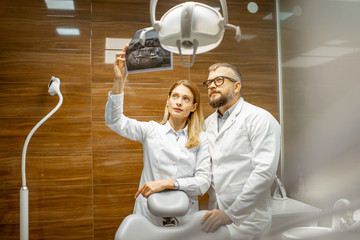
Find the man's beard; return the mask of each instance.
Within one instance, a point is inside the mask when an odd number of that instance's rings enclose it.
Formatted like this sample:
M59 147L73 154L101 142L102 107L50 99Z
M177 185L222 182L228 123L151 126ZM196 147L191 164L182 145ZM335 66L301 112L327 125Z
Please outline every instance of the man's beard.
M209 103L211 107L216 108L217 108L221 107L225 105L231 100L234 98L234 92L232 91L227 94L228 95L222 95L224 94L220 93L221 94L220 98L217 99L212 101L212 100L209 99Z

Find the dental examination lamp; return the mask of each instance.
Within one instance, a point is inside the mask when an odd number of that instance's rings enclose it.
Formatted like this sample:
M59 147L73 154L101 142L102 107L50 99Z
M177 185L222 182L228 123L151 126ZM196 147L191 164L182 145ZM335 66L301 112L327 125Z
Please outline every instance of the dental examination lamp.
M228 14L226 0L220 0L223 16L214 8L204 4L196 2L186 2L178 5L170 9L161 17L160 21L155 20L155 11L158 0L150 0L150 16L152 27L142 32L140 36L140 41L144 46L146 32L154 30L158 32L160 44L164 49L174 53L180 54L182 63L187 67L191 67L194 63L196 54L207 52L217 47L222 40L226 28L236 30L236 39L239 43L241 36L240 28L231 24L228 24ZM183 55L192 55L191 62L188 64L184 62Z
M56 93L59 97L59 101L56 107L49 113L39 122L35 126L28 135L24 144L22 154L22 161L21 165L22 177L22 186L20 190L20 240L29 240L29 198L28 189L26 185L26 168L25 170L26 156L27 148L30 140L32 136L39 127L59 109L63 101L63 97L60 91L60 79L53 76L50 81L48 85L49 90L48 91L51 96L54 96Z

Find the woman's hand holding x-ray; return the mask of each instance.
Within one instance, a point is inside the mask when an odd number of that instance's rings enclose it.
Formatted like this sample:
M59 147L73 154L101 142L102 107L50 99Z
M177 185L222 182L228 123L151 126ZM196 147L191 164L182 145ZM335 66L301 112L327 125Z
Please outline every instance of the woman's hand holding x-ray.
M129 45L126 45L121 53L117 53L116 55L116 59L114 63L114 83L112 91L112 94L119 94L123 92L124 87L127 76L128 75L125 66L125 52Z
M151 181L146 183L141 187L138 190L135 195L135 199L141 194L146 198L148 198L151 194L162 191L166 189L174 189L174 181L171 179L162 179L164 180Z

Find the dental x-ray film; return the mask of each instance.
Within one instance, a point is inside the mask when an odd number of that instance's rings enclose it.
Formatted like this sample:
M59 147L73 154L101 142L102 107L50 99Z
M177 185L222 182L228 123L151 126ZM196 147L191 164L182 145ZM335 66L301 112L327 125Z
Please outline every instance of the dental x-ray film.
M136 32L130 43L125 55L126 59L126 66L128 73L136 73L153 71L168 70L173 69L173 57L172 53L162 48L156 31L147 32L145 36L145 43L143 47L140 42L140 36L141 32L146 29L141 29Z

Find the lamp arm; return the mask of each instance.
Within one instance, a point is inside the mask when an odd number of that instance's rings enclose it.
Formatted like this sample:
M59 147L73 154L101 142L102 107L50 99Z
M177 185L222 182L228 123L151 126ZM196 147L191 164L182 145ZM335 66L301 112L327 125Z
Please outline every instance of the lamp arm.
M58 94L59 98L59 101L56 107L50 112L40 121L38 122L28 135L25 142L23 147L22 158L22 166L21 164L22 172L22 186L26 187L26 168L25 170L26 162L26 154L28 145L30 140L32 136L39 127L49 118L59 109L62 104L63 100L63 97L59 90Z
M228 21L228 12L227 7L226 0L220 0L221 6L222 11L224 20L224 24L227 25Z
M156 7L158 0L150 0L150 18L152 26L154 27L154 25L156 21L156 17L155 13L156 11Z
M29 194L28 189L26 185L26 171L25 167L26 165L26 157L27 147L32 136L39 127L59 109L62 104L63 100L63 96L58 88L56 92L57 93L59 97L59 101L56 107L41 120L35 126L28 135L25 142L23 147L22 158L21 171L22 169L22 186L20 190L20 240L28 240L29 238Z
M237 42L240 42L241 38L241 30L239 26L237 26L230 24L226 24L226 28L228 29L232 29L236 31L235 36L235 40L236 38Z

